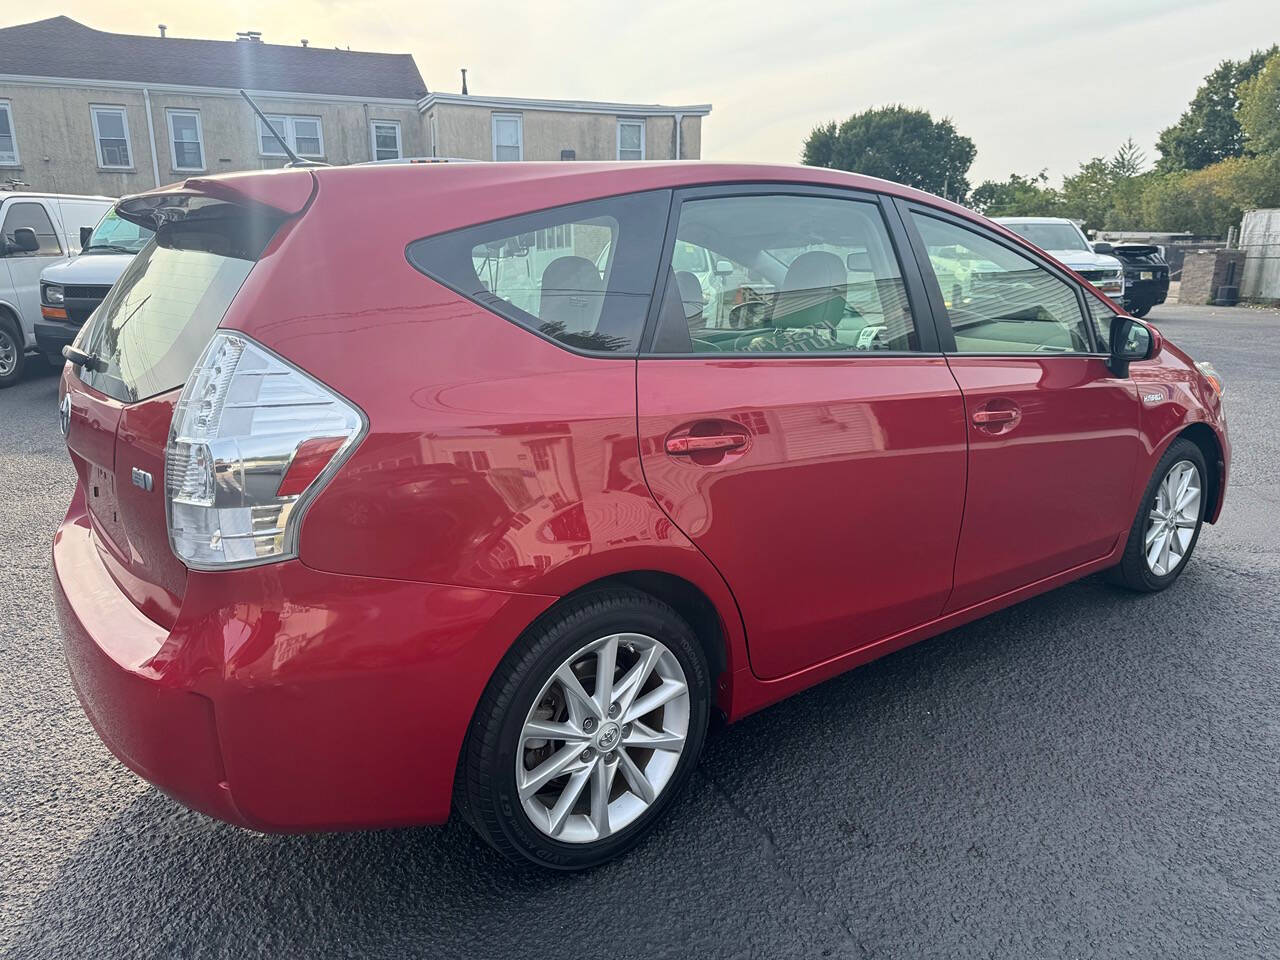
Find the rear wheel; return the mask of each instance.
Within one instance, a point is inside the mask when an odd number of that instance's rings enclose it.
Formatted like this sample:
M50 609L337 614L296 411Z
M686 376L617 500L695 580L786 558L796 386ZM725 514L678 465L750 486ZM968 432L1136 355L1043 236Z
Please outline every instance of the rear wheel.
M21 379L25 362L25 343L13 320L0 312L0 389L14 385Z
M578 597L532 628L500 665L478 707L460 765L459 805L480 835L502 854L561 870L581 869L611 859L638 843L689 779L705 738L710 693L706 659L692 628L667 605L648 595L627 589L610 589Z
M1130 531L1122 562L1110 572L1114 581L1137 591L1153 592L1165 589L1175 581L1189 561L1198 539L1207 502L1205 496L1206 463L1200 448L1189 440L1181 437L1171 445L1156 467Z

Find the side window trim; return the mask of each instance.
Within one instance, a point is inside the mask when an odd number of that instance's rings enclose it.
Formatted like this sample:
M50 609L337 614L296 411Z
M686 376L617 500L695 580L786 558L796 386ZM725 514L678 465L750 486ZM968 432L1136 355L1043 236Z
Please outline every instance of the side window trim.
M940 356L943 352L938 339L938 329L919 267L906 244L907 238L892 208L893 198L869 191L780 181L756 182L687 187L674 190L652 298L639 351L639 359L709 359L717 355L706 353L654 353L652 347L657 336L663 301L670 278L664 267L672 262L681 208L684 202L715 198L760 195L778 195L824 197L874 204L879 209L900 270L920 349L912 351L889 350L870 352L840 351L818 352L769 352L718 355L722 360L783 358L788 359L860 359Z
M1030 248L1014 242L978 223L926 204L895 198L895 204L924 280L924 285L932 311L942 352L946 354L958 354L957 348L947 309L924 243L912 219L913 213L934 218L973 233L1029 260L1067 285L1074 293L1090 345L1088 353L1043 353L1039 357L1095 357L1108 355L1098 347L1084 288L1074 278ZM1028 357L1026 352L967 354L973 356Z

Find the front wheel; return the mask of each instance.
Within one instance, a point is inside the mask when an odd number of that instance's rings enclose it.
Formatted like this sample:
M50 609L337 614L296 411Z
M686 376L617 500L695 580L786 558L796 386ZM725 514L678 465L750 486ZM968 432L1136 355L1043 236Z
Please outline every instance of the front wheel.
M1151 304L1134 305L1129 310L1130 315L1140 318L1144 317L1149 313L1152 308Z
M499 666L478 706L459 768L458 805L481 837L510 859L523 858L556 870L576 870L604 862L636 845L690 778L704 740L710 704L710 684L706 658L692 629L672 608L649 595L628 589L608 589L575 598L530 629Z
M0 313L0 389L15 385L22 377L25 360L25 345L21 336L12 324Z
M1140 592L1154 592L1165 589L1175 581L1189 561L1199 537L1207 502L1205 496L1206 463L1200 448L1189 440L1182 437L1173 443L1160 460L1149 483L1130 531L1121 563L1110 572L1113 581Z

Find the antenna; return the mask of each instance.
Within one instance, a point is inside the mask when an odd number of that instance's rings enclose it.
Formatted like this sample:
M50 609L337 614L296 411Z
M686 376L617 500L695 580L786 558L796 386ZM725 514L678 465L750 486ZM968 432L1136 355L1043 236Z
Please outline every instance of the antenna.
M254 101L244 90L240 89L240 94L266 126L269 131L282 148L289 160L286 167L320 167L329 165L315 161L305 160L298 157L267 117Z

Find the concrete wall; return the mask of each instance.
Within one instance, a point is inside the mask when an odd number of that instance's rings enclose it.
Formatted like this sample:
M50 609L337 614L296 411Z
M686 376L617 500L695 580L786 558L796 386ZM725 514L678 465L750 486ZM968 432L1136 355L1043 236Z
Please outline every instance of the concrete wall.
M10 102L20 158L20 166L0 166L0 178L12 177L27 182L34 189L119 196L153 188L158 182L153 168L143 92L137 89L0 84L0 98ZM171 183L200 172L175 170L171 156L166 108L196 109L201 114L206 174L281 166L283 159L260 156L255 116L239 95L180 94L151 92L151 106L159 184ZM405 157L429 153L417 106L263 98L258 101L264 112L320 117L326 162L340 164L372 159L370 120L399 120ZM124 106L127 115L132 168L121 171L99 168L89 105Z
M527 161L559 160L563 149L575 150L577 160L617 160L617 115L541 110L509 110L449 103L436 103L425 112L427 130L434 129L438 138L434 155L479 160L493 160L492 117L494 113L517 113L522 116L523 158ZM645 136L645 159L674 159L674 118L670 116L646 117ZM700 155L700 116L686 116L682 124L681 159L697 159Z
M1240 292L1242 299L1269 304L1280 303L1280 209L1264 209L1245 212L1241 228L1240 245L1246 255Z
M1216 251L1187 253L1184 261L1178 297L1178 302L1185 304L1208 304L1223 303L1233 306L1240 295L1238 291L1243 272L1244 252L1240 250L1221 249Z

